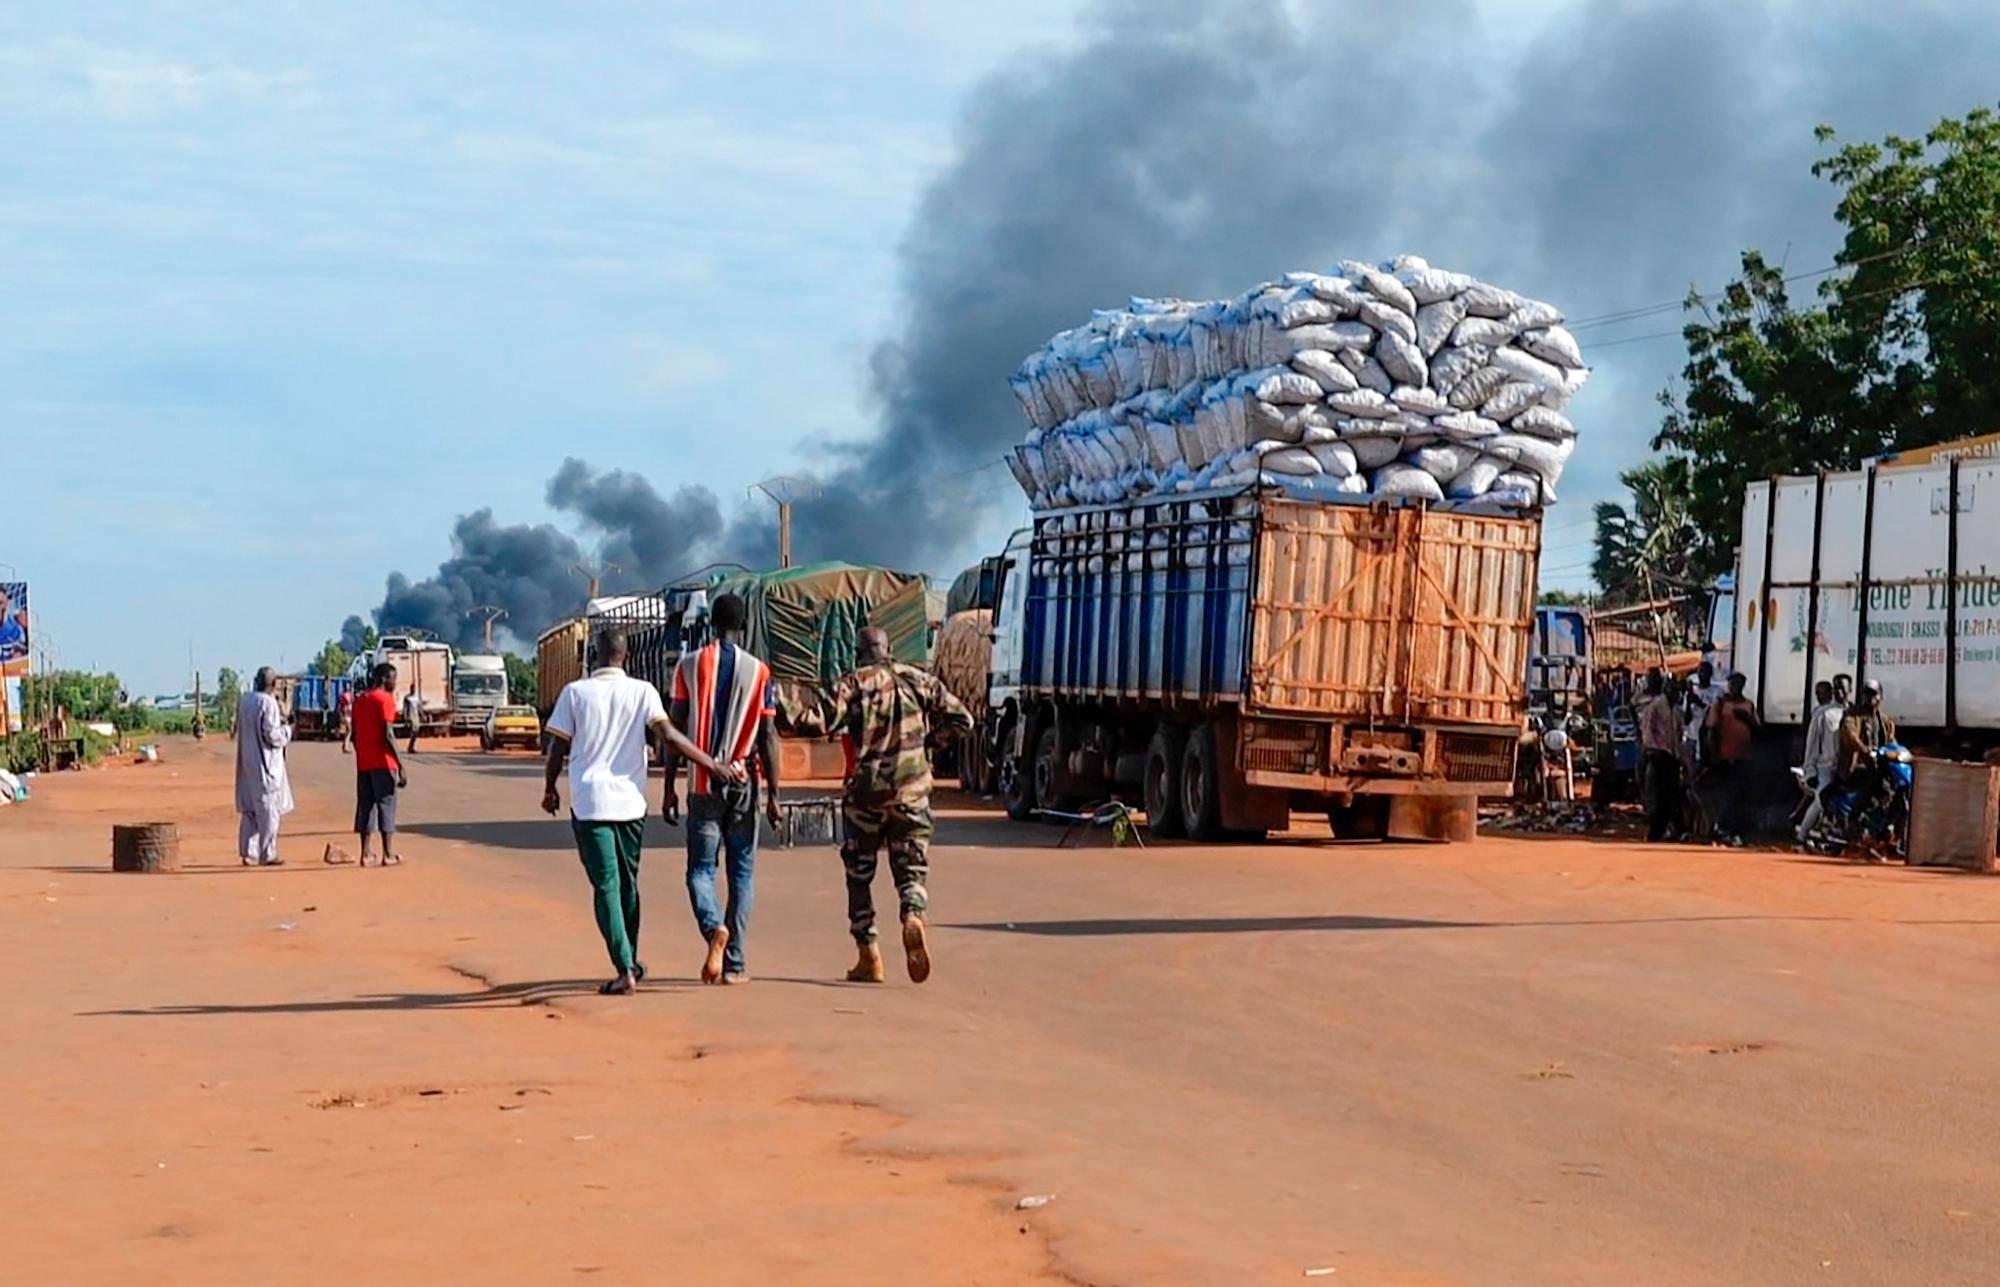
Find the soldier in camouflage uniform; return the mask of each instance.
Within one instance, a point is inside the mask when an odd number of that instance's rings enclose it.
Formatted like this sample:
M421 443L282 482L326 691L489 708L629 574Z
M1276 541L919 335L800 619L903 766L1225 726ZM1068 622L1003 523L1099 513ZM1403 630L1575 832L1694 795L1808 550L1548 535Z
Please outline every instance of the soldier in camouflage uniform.
M796 713L791 722L800 732L849 735L855 748L855 766L843 796L844 839L841 850L847 883L850 929L859 947L859 961L846 977L853 982L881 982L884 977L871 890L879 852L885 844L899 897L907 964L912 982L924 982L930 969L923 915L927 908L927 847L933 828L930 800L932 777L925 739L933 729L942 735L967 733L973 728L970 714L933 674L894 660L886 632L870 627L858 636L858 669L842 678L814 710Z

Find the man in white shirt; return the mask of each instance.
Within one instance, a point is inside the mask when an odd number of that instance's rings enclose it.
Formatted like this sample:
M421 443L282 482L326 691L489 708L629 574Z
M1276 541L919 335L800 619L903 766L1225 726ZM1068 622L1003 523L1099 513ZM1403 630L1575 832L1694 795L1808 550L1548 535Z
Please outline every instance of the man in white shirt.
M1839 755L1841 723L1845 713L1845 704L1835 699L1835 683L1820 680L1815 686L1815 705L1808 720L1803 759L1804 775L1815 793L1795 833L1801 844L1822 818L1824 793L1836 781Z
M638 873L646 816L647 742L656 738L663 759L668 746L722 781L741 781L741 769L718 764L670 725L659 691L649 682L628 676L623 668L628 648L626 637L613 629L593 640L594 668L589 676L564 687L545 726L550 736L545 769L544 810L553 815L562 807L557 782L567 760L573 829L581 860L593 887L595 916L617 976L599 988L605 994L631 994L646 971L636 954L640 920Z

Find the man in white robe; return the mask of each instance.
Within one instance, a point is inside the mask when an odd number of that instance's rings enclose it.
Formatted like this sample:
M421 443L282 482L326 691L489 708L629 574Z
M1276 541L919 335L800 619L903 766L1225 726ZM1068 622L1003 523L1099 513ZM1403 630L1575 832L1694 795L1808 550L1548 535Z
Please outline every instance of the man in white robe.
M284 753L292 734L277 700L269 693L276 677L271 667L260 668L254 677L253 691L244 695L237 708L235 724L236 754L235 797L239 816L239 854L244 865L282 865L277 849L280 818L294 809Z

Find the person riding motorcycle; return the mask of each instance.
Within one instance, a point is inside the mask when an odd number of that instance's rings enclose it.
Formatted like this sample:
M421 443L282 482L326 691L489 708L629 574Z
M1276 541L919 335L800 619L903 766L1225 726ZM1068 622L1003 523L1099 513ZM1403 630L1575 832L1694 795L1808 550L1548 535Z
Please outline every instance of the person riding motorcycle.
M1879 681L1867 678L1841 722L1838 773L1842 787L1864 796L1871 794L1879 782L1879 769L1875 762L1875 750L1896 740L1896 725L1881 709L1882 687Z

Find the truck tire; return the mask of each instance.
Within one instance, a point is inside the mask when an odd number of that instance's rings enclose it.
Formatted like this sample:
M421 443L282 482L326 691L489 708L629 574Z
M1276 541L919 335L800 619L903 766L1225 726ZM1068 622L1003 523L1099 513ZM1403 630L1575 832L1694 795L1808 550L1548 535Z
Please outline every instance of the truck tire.
M1328 819L1335 838L1339 840L1386 840L1390 805L1389 797L1381 795L1358 795L1349 805L1331 807L1328 812Z
M1028 770L1036 809L1061 809L1067 802L1057 786L1060 775L1059 737L1056 725L1052 723L1041 730L1035 743L1033 755Z
M1186 836L1185 816L1182 807L1182 777L1187 736L1186 731L1178 726L1162 723L1155 731L1149 745L1142 781L1143 800L1149 833L1157 838L1176 839Z
M1196 841L1213 841L1223 837L1220 794L1222 769L1219 761L1214 724L1202 724L1194 728L1187 736L1181 771L1181 812L1186 835Z
M1032 754L1025 756L1008 755L1004 749L1010 742L1013 729L1011 723L1003 725L997 744L1002 750L996 766L998 781L1007 815L1012 821L1023 822L1032 820L1039 803L1035 795L1033 781Z

